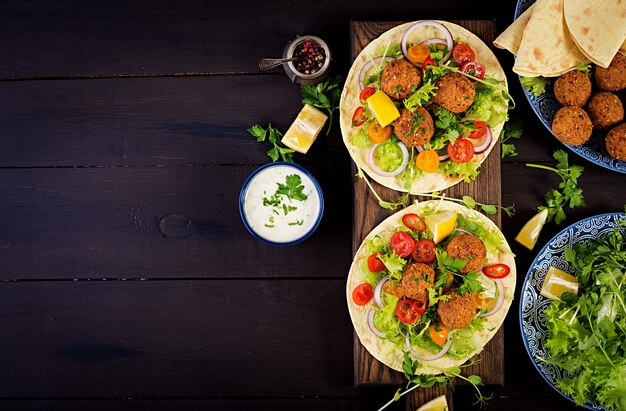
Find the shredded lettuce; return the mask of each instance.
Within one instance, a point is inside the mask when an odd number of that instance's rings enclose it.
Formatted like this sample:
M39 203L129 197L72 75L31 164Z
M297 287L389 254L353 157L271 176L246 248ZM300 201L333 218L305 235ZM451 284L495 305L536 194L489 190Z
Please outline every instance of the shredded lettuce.
M520 76L520 80L525 89L536 97L537 97L545 93L546 89L546 86L550 83L549 79L541 76L535 77L526 77Z
M486 78L484 83L475 83L475 95L474 102L467 112L468 118L486 122L488 126L492 128L508 119L508 109L510 97L503 88L503 83L491 78Z
M375 148L373 156L377 166L384 171L389 172L393 171L399 168L404 159L403 153L395 139L390 139Z
M352 137L350 141L353 146L359 147L370 148L373 144L372 140L369 137L367 131L367 123L362 125Z
M383 263L388 271L391 279L397 281L401 280L404 267L406 264L408 262L393 252L380 256L379 258Z
M480 333L484 328L484 324L487 320L487 318L478 318L478 317L473 320L471 324L464 328L456 331L453 337L453 341L448 352L452 356L458 359L466 357L478 348L482 346L482 341L480 337Z
M427 81L413 93L413 94L403 101L405 107L409 110L413 112L416 110L417 106L421 107L430 103L434 94L437 89L430 81Z
M462 214L457 214L457 226L465 229L480 238L485 245L488 254L498 254L500 249L503 247L504 241L501 233L497 230L487 228L481 221L465 218Z
M409 190L414 182L423 175L423 171L417 168L415 161L415 156L411 155L408 163L405 169L397 176L403 184L404 189Z
M444 162L440 165L440 169L444 175L449 176L459 177L463 178L463 182L470 182L476 179L479 173L479 169L480 165L475 159L469 161L464 163L456 163L449 160Z

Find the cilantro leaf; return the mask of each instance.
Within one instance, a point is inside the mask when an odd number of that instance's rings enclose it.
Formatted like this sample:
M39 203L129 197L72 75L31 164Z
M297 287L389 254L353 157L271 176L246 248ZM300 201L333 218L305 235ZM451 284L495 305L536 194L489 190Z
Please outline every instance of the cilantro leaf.
M332 123L334 111L338 109L341 95L343 79L341 75L335 75L326 81L315 85L301 85L300 90L303 98L302 100L302 104L308 104L319 108L324 109L328 112L329 118L328 127L326 133L327 136L330 131Z
M521 76L520 80L525 89L536 97L537 97L545 93L545 89L547 84L551 81L547 78L539 76L537 77L525 77Z
M501 151L502 158L509 157L513 157L518 155L515 145L511 143L506 142L513 139L520 139L523 131L521 117L517 117L506 122L504 126L500 137L502 152Z
M266 153L271 158L273 162L279 161L279 158L286 162L293 162L293 153L296 151L282 146L281 139L283 135L279 130L273 127L270 123L266 129L257 124L246 130L258 140L256 141L262 142L268 140L275 146Z
M258 139L256 140L260 142L265 140L267 134L267 130L263 128L259 125L257 124L246 130L252 135Z
M278 188L275 194L280 194L285 195L289 198L293 200L303 201L307 199L307 195L303 193L304 187L300 176L296 174L287 175L285 184L278 183Z

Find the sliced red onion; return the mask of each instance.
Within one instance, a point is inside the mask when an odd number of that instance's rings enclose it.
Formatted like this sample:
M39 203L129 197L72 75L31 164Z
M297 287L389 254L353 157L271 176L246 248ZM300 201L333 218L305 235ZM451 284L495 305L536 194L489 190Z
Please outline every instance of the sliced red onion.
M401 142L397 142L397 144L400 148L403 154L403 160L400 166L395 170L391 172L387 172L381 169L375 164L374 153L375 149L381 144L375 144L370 150L368 156L368 162L373 171L377 174L383 176L388 177L392 177L397 175L401 173L405 169L407 164L409 160L409 154L406 146Z
M440 23L434 21L428 20L423 20L418 22L406 30L402 38L401 45L402 51L406 59L410 61L408 58L407 43L408 38L411 33L415 28L423 26L428 26L435 27L443 33L445 37L445 43L448 48L448 53L444 57L441 62L444 63L448 60L451 54L454 44L452 35L446 27ZM421 67L422 63L415 63L411 62L416 66Z
M433 361L438 359L442 357L449 349L452 343L452 337L453 336L449 335L447 340L440 352L433 355L427 356L418 355L412 348L409 339L409 331L407 331L405 338L405 345L408 351L417 359L423 361Z
M474 234L469 231L465 229L460 227L457 227L453 230L456 231L463 232L463 233L472 235Z
M380 62L381 64L383 60L386 61L390 61L394 59L393 57L384 57L380 56L369 60L363 67L361 70L359 77L359 86L362 91L365 86L363 81L366 74L369 70L374 64Z
M389 279L389 275L382 277L377 284L374 291L374 298L377 305L382 309L384 305L382 301L381 293L383 286Z
M423 150L424 152L424 147L422 146L416 146L415 149L416 147L417 151L421 153Z
M449 155L447 154L443 155L440 155L439 158L440 162L442 162L448 159L449 159Z
M470 139L474 146L474 150L475 154L483 153L490 145L492 141L492 132L490 127L486 126L486 134L480 138L476 139Z
M495 305L489 312L477 315L480 319L481 318L489 317L497 312L502 307L504 300L505 295L503 283L499 279L495 279L494 282L496 283L498 296L497 294L497 301Z
M381 338L386 338L386 333L384 333L380 331L375 327L374 322L374 315L377 310L373 307L368 313L368 324L372 332L376 335Z

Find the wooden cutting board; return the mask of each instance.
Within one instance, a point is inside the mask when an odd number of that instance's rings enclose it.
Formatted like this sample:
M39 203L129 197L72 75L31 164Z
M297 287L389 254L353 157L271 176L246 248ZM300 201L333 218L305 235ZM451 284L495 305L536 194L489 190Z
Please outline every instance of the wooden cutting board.
M481 167L479 177L471 183L462 182L444 191L447 196L458 198L468 194L481 203L501 204L501 144L496 144ZM357 172L356 166L352 162L353 180L353 233L352 242L353 256L369 232L393 211L381 208L363 180L355 176ZM400 385L405 383L402 373L393 370L376 360L361 344L354 332L354 354L355 386L361 386L385 384ZM502 327L487 345L481 354L482 359L478 365L465 368L462 375L479 374L486 384L504 384L504 332ZM351 21L351 43L352 59L355 59L363 48L386 31L405 22L387 22ZM464 27L475 34L491 47L496 33L495 20L452 20L452 22ZM406 409L413 411L427 401L439 395L443 392L432 388L414 390L407 400ZM378 193L386 201L396 201L401 193L384 187L369 179ZM501 216L499 212L490 218L501 228ZM447 392L449 406L453 405L451 395Z

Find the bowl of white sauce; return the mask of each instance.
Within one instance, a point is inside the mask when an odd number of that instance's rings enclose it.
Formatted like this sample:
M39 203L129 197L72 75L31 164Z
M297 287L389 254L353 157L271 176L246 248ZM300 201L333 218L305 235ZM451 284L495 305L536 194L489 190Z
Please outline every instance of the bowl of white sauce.
M240 192L239 203L240 214L245 227L256 239L270 245L277 246L290 246L301 242L310 236L315 230L321 221L324 205L323 195L320 186L313 176L305 169L297 164L285 162L278 162L268 164L257 169L247 178Z

